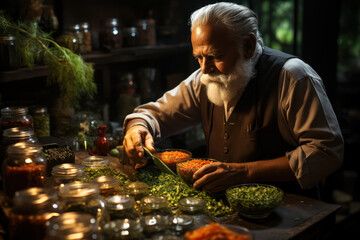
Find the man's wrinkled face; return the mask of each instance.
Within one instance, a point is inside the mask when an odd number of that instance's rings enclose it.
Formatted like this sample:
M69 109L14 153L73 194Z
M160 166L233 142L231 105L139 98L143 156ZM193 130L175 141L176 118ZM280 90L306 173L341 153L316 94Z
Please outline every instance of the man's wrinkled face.
M251 77L253 70L250 61L242 56L239 43L235 41L228 30L222 26L209 24L204 26L197 26L193 29L191 37L194 57L198 60L203 75L201 77L201 82L207 86L207 93L209 100L215 104L220 106L224 104L224 101L228 102L235 98L239 94L241 95Z

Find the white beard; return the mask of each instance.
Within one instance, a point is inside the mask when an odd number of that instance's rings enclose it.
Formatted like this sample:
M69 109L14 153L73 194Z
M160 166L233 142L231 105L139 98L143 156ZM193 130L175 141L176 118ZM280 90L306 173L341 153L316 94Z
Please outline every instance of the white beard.
M206 84L207 91L207 95L209 100L216 105L223 106L225 102L229 102L237 96L241 96L244 90L251 78L254 74L254 66L250 60L243 61L240 58L235 65L234 70L229 74L203 74L200 79L201 83Z

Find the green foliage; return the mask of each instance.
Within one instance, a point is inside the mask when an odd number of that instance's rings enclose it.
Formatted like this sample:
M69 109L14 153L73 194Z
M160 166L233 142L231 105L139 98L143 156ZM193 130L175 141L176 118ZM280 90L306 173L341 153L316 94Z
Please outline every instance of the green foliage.
M96 86L93 79L94 77L94 70L91 64L84 61L81 56L74 53L70 50L57 44L48 33L43 32L34 22L29 23L21 22L15 23L11 21L4 11L0 11L0 31L15 36L17 51L22 65L31 68L36 64L45 64L48 68L47 84L49 85L58 84L61 91L61 97L65 105L77 107L82 96L92 98L96 92Z

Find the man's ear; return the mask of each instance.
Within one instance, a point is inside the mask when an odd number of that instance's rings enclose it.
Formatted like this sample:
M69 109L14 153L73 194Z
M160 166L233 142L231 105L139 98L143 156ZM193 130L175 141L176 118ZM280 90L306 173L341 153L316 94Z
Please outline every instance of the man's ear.
M256 46L256 41L257 43L256 36L252 33L250 33L244 40L244 45L243 43L244 51L244 57L248 59L249 59L253 56Z

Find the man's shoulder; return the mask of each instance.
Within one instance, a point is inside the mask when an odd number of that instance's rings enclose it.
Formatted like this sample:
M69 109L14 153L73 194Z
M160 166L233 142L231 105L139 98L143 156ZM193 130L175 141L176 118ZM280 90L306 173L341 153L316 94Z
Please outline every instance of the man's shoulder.
M317 74L313 68L302 60L298 58L292 58L288 60L287 60L284 65L283 67L283 71L288 73L291 74L294 78L299 80L308 77L314 78L318 78L320 79L319 75Z

